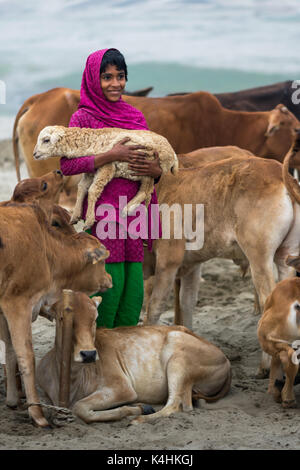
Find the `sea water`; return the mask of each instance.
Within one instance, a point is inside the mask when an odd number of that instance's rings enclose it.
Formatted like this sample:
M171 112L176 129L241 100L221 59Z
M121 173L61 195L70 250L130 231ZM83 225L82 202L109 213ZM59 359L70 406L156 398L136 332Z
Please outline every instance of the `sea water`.
M42 0L0 0L0 138L10 134L13 118L26 98L54 87L62 86L79 89L86 58L92 52L100 48L116 47L125 55L129 73L127 89L131 91L150 86L154 87L150 96L162 96L169 93L204 90L212 92L235 91L241 89L269 84L283 80L300 78L299 42L300 38L300 0ZM5 100L1 99L1 84L5 84Z

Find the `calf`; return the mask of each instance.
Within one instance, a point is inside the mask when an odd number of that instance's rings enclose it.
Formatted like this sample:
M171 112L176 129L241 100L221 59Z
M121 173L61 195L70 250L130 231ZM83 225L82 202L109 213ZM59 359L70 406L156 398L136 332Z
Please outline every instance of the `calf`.
M202 398L209 402L222 398L230 390L231 376L230 363L220 349L183 327L177 326L120 327L112 330L101 328L96 330L95 323L97 312L95 299L89 299L86 295L76 292L73 299L73 323L74 327L71 369L70 404L74 413L87 423L118 420L126 416L139 415L146 412L150 409L137 403L159 404L168 401L161 410L153 414L136 418L132 423L148 422L160 417L167 416L181 410L188 411L192 410L192 398L197 399ZM58 404L61 355L61 330L57 321L57 331L54 348L43 357L37 368L37 379L39 384L54 404ZM61 301L55 306L58 313L62 311L63 306ZM93 363L86 364L91 358L98 359Z
M264 312L258 324L258 338L263 351L272 356L268 392L273 395L275 401L281 402L284 408L296 407L296 402L294 392L294 381L299 369L299 362L293 346L294 341L298 340L298 346L300 343L300 278L291 278L282 281L277 284L275 288L267 299L265 305ZM300 271L300 257L288 257L287 263ZM283 372L285 375L285 383L282 391L276 381L283 379Z
M43 210L36 204L18 204L12 203L0 207L0 282L1 334L6 343L7 385L7 405L16 406L18 402L18 395L16 391L14 355L10 351L15 350L19 368L22 374L28 403L39 403L35 385L34 358L32 344L31 321L35 319L43 306L50 307L57 301L63 288L67 288L85 291L88 295L112 287L111 278L105 271L104 261L109 254L96 238L85 233L75 233L66 235L51 227ZM44 426L48 424L39 406L31 406L29 410L29 414L37 425Z

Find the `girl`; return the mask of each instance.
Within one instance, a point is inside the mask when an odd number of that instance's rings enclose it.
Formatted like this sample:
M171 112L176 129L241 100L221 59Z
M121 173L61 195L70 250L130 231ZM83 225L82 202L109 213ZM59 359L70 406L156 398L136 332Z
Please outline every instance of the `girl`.
M142 264L144 253L142 237L132 238L128 232L128 227L135 217L129 215L126 225L120 217L119 196L127 197L128 202L134 197L138 190L140 183L122 178L115 178L106 185L96 204L96 222L90 232L99 238L111 254L106 261L106 271L112 275L113 287L104 293L94 294L102 296L102 302L98 308L97 327L113 328L119 326L137 325L139 319L143 301L143 279ZM123 56L117 49L105 49L94 52L88 57L82 80L78 110L71 117L69 127L92 128L114 127L126 129L140 129L147 130L148 126L142 113L122 100L121 94L124 90L127 79L127 67ZM93 173L100 167L105 164L116 160L128 162L131 170L137 175L147 175L159 179L161 172L158 155L154 161L145 160L145 154L141 146L124 145L130 139L123 139L108 152L93 156L85 156L74 159L61 158L61 169L64 175L71 175L83 173ZM99 235L99 221L103 220L103 214L99 216L99 205L108 204L114 208L115 220L109 223L115 224L115 231L116 237L108 238ZM151 209L151 204L158 204L155 189L148 210L148 233L147 237L148 249L151 250L152 240L149 234L155 206ZM84 200L83 217L87 207L87 199ZM159 218L156 213L156 219L159 225Z

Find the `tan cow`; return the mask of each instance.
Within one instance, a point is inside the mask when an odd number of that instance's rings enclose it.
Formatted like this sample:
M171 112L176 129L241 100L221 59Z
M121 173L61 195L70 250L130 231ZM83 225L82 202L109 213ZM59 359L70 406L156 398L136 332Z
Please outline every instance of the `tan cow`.
M275 288L266 300L264 312L258 324L258 338L263 351L272 357L268 389L268 393L273 395L275 401L282 402L283 408L293 408L297 406L294 391L294 382L299 369L299 361L297 355L297 351L299 354L300 338L300 279L296 277L284 280L277 284ZM288 264L300 271L300 257L288 257ZM283 375L285 373L285 382L282 389Z
M299 120L281 104L271 111L263 112L252 112L234 111L225 109L214 96L206 92L198 92L180 96L171 96L160 98L155 98L128 96L122 96L126 101L143 112L146 118L150 130L166 137L174 149L176 153L185 153L204 147L234 145L248 150L258 156L277 159L282 161L292 142L292 130L300 126ZM13 135L14 149L17 173L19 166L19 147L24 157L28 171L30 176L39 176L59 167L59 161L55 159L41 162L33 160L33 151L39 133L46 125L68 125L71 116L76 110L78 102L78 91L65 88L56 88L30 98L21 107L16 117ZM65 191L69 191L79 182L78 174L66 181ZM71 202L75 203L74 194Z
M182 410L187 411L192 410L192 398L197 399L202 398L209 402L215 401L226 395L230 389L231 377L230 363L220 349L183 327L175 326L122 327L113 329L96 328L97 307L94 301L81 293L74 293L73 305L74 319L73 349L71 369L70 406L75 414L87 423L118 420L126 416L135 415L134 424L150 421ZM57 319L55 346L42 359L37 368L37 379L39 384L53 403L58 405L61 355L61 330ZM159 404L167 402L165 406L154 414L139 416L150 409L138 403ZM62 300L56 307L58 314L63 310ZM87 364L84 363L97 358L96 362Z
M10 351L15 350L18 363L23 379L28 403L38 403L38 397L35 386L34 357L32 346L31 321L35 319L43 306L49 307L57 301L63 288L69 288L83 291L90 294L111 288L111 278L105 271L104 261L108 254L106 250L96 238L84 233L66 235L53 229L50 225L44 211L36 204L18 204L12 203L0 207L0 278L1 336L6 341L7 391L7 405L12 406L18 405L18 394L16 389L14 356ZM39 406L32 406L29 410L29 414L37 425L44 426L48 424Z
M169 208L174 204L179 204L183 213L184 204L204 205L204 243L202 248L194 250L186 250L186 237L175 239L173 230L169 239L155 240L153 256L149 253L145 259L145 278L155 273L152 293L148 304L146 324L155 324L159 320L161 302L170 290L176 277L181 279L180 303L185 327L192 328L192 314L197 298L199 275L199 264L212 258L217 257L233 259L236 263L244 265L249 262L253 281L259 297L260 305L262 312L265 300L275 285L273 270L273 261L277 264L280 280L293 273L292 269L287 267L284 260L287 254L299 255L300 207L295 201L298 185L288 173L287 165L293 154L289 153L286 158L284 169L284 177L288 192L283 180L283 167L279 162L250 156L230 158L212 163L203 164L196 168L181 169L178 176L171 178L164 175L158 186L158 199L160 204L167 204ZM193 231L196 225L195 213L193 213Z

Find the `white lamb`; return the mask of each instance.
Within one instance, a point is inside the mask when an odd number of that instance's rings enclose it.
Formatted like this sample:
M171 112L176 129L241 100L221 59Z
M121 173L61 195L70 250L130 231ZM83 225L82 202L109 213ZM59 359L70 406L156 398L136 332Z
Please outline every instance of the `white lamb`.
M166 138L150 131L142 130L130 130L115 128L96 129L58 126L47 126L39 134L33 155L36 160L46 159L50 157L59 157L75 158L107 152L117 143L126 137L131 138L127 145L140 145L144 146L143 152L147 153L150 160L154 160L154 151L158 153L163 175L169 171L176 175L178 168L178 162L176 154ZM89 228L95 223L95 205L105 186L112 178L119 177L141 182L140 188L137 194L123 209L122 215L132 214L138 205L145 201L147 207L150 202L154 184L154 178L146 176L133 176L126 162L115 161L104 165L98 169L95 175L84 173L79 183L77 199L72 218L70 223L75 223L82 218L82 209L84 197L88 191L88 207L86 216L85 229Z

